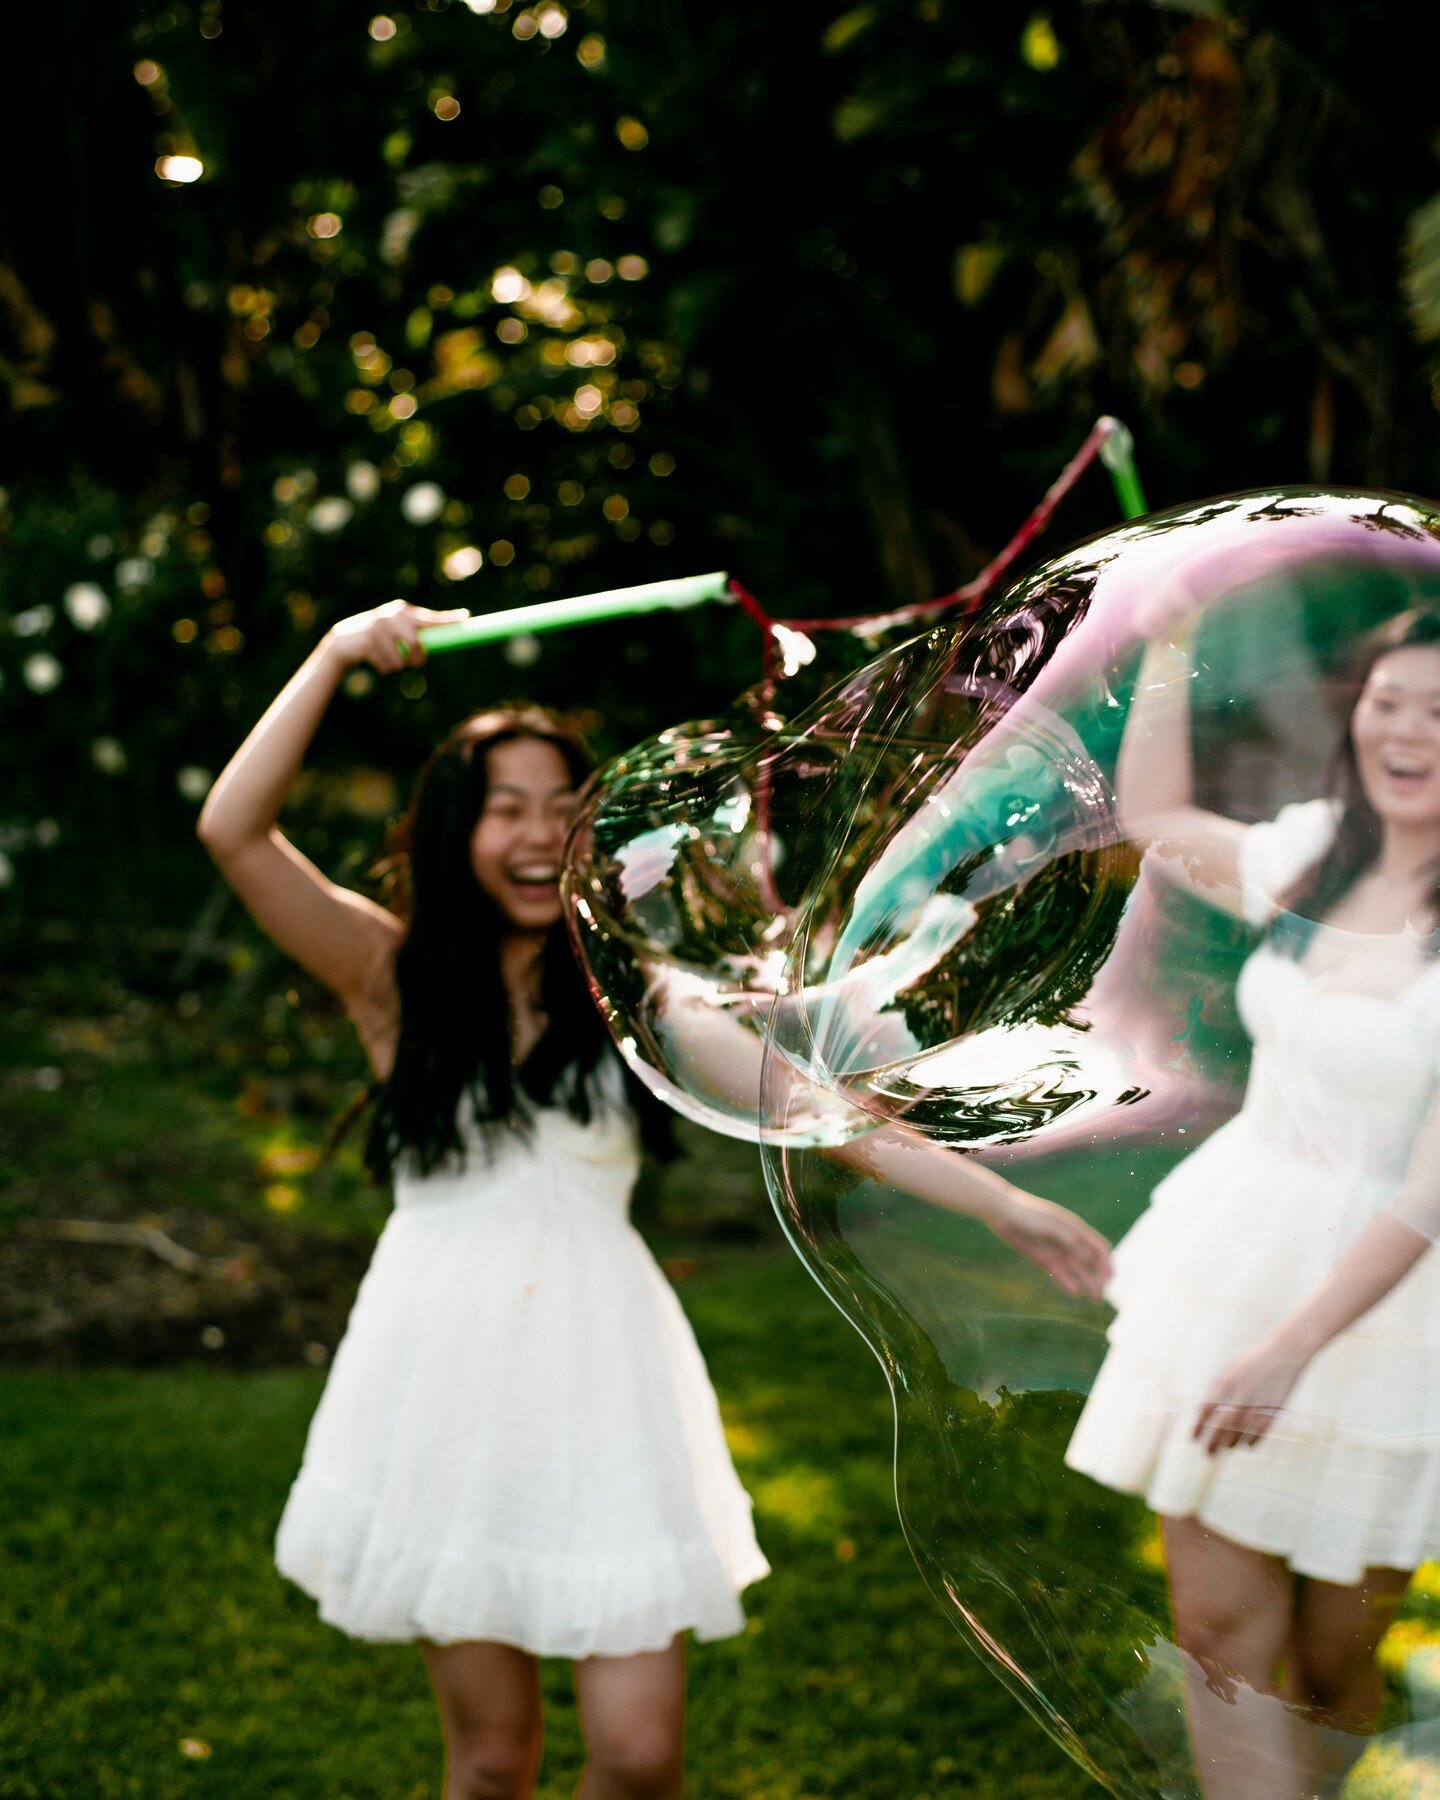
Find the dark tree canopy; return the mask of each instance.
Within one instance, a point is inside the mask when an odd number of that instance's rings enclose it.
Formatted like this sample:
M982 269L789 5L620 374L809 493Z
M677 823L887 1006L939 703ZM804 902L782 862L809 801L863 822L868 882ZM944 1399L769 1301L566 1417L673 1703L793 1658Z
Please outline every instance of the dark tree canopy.
M1129 420L1153 503L1296 480L1434 490L1436 420L1426 339L1440 328L1440 237L1430 72L1394 5L1069 4L1031 13L938 0L875 0L843 12L650 0L433 0L375 15L337 2L66 3L17 19L7 190L0 227L0 403L7 412L0 699L6 718L0 907L70 918L184 922L208 882L190 834L198 794L327 622L395 594L478 610L717 567L732 568L779 614L859 609L943 591L976 571L1104 410ZM744 619L712 610L635 632L608 626L545 641L532 667L482 652L338 701L296 802L306 848L353 880L421 756L460 710L518 688L582 711L605 751L674 719L712 710L755 677L756 642ZM1114 504L1098 477L1061 516L1055 542L1107 524Z

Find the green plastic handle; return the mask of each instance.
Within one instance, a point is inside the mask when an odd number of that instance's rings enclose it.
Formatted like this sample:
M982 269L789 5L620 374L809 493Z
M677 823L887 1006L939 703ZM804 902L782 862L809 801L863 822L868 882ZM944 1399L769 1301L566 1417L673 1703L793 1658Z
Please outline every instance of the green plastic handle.
M1131 519L1142 516L1149 510L1139 478L1134 457L1134 440L1129 428L1111 415L1099 421L1112 428L1099 446L1099 456L1110 475L1117 498L1125 517Z
M427 656L509 638L524 633L539 633L587 623L663 610L677 610L728 598L729 576L724 570L701 575L674 579L566 599L501 610L451 624L421 627L420 634Z

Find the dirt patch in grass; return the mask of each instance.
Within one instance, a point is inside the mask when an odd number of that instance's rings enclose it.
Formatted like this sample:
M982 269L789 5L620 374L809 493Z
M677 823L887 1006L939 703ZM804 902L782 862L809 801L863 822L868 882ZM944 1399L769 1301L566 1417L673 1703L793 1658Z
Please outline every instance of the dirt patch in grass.
M332 1353L389 1207L389 1193L364 1177L359 1124L328 1159L321 1151L356 1082L352 1029L331 1003L277 964L273 982L236 976L170 997L137 993L85 967L0 977L0 1367L66 1370L111 1365L146 1367L200 1360L235 1369L324 1364ZM687 1155L667 1168L649 1165L634 1198L637 1223L658 1237L673 1280L686 1280L699 1253L774 1242L774 1227L754 1146L708 1136L682 1121L677 1135ZM284 1073L269 1068L269 1058L283 1052Z
M374 1248L371 1237L339 1238L263 1217L209 1214L187 1208L130 1220L16 1219L0 1235L0 1366L69 1369L115 1364L146 1367L201 1358L233 1369L325 1362L339 1339L357 1284Z

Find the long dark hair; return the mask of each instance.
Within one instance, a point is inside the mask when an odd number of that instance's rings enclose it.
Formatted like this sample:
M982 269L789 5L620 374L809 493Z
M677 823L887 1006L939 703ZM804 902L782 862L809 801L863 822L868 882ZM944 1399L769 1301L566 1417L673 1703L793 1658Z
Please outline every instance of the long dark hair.
M580 1122L588 1122L601 1102L596 1076L609 1036L569 944L563 920L552 926L541 951L541 1002L546 1029L519 1069L512 1066L511 1008L500 965L505 916L475 878L469 846L488 791L490 750L518 739L536 739L557 749L577 789L595 766L583 741L555 713L524 703L490 708L462 720L431 753L417 775L408 809L389 830L385 853L372 871L382 878L387 906L408 924L394 964L402 1014L394 1065L387 1078L373 1082L361 1102L374 1101L362 1158L375 1181L388 1184L402 1150L427 1175L452 1156L464 1156L456 1109L467 1090L489 1148L505 1132L528 1132L534 1105L562 1104ZM625 1083L647 1147L663 1156L674 1153L668 1113L627 1070Z
M1321 920L1377 859L1383 835L1381 820L1365 794L1358 767L1351 728L1355 710L1370 673L1385 656L1404 649L1420 647L1440 649L1440 610L1422 605L1390 619L1364 639L1347 676L1345 726L1331 771L1330 794L1340 806L1335 834L1327 851L1299 877L1281 901L1284 911L1311 923ZM1440 870L1438 866L1428 900L1433 914L1440 921ZM1431 953L1439 947L1432 935Z

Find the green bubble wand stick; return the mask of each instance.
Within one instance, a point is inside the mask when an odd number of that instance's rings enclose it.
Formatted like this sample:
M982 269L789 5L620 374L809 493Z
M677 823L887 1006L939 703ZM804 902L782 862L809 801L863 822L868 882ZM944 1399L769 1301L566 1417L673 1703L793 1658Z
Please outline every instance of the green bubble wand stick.
M478 615L467 620L422 628L420 634L427 656L528 634L535 634L593 622L660 611L685 610L705 603L732 599L730 576L723 571L661 581L572 598L545 602Z

